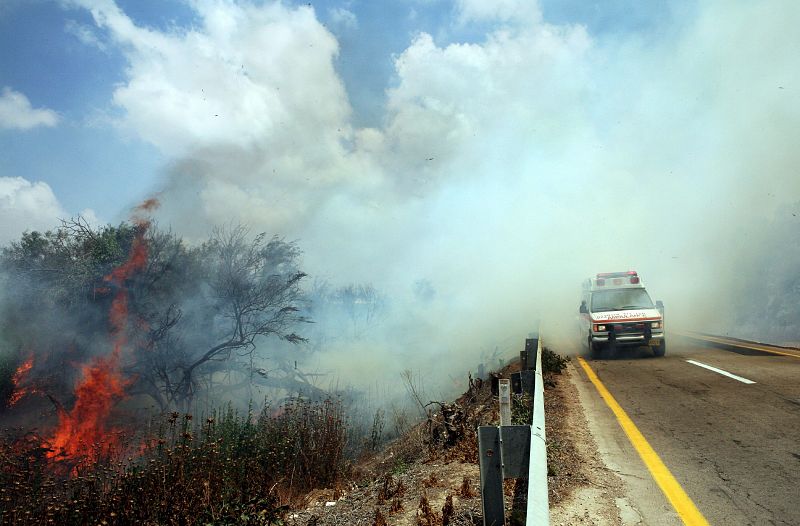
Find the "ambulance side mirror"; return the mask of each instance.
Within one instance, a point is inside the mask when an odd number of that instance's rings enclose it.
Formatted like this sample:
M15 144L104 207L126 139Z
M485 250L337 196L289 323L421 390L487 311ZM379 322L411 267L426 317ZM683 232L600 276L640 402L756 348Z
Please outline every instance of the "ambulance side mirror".
M663 316L664 310L664 305L662 301L661 300L657 300L656 303L656 307L662 314Z
M588 309L585 301L582 301L579 310L579 312L583 314L588 313Z

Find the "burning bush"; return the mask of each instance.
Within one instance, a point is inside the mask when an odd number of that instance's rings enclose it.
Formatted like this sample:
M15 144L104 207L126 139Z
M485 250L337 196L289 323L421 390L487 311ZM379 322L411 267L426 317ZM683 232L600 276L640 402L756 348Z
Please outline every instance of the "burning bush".
M21 363L0 363L0 401L5 408L33 392L47 396L37 405L25 404L29 414L12 414L29 425L43 402L56 407L58 426L44 433L7 431L0 444L0 524L189 524L193 523L268 524L282 513L281 506L309 488L336 484L347 470L345 420L340 404L291 399L276 411L267 408L256 416L229 409L196 424L190 415L171 414L151 437L130 433L148 419L131 413L140 403L118 408L120 402L138 394L151 397L162 410L190 408L198 393L206 400L247 399L254 382L275 382L277 375L261 373L267 359L256 342L269 336L291 343L305 341L292 330L306 319L299 313L304 300L300 285L305 274L298 270L299 251L294 244L261 235L252 237L241 227L217 230L207 242L191 248L171 233L160 231L139 215L156 205L150 201L138 208L131 223L94 229L80 219L65 222L57 232L29 233L3 250L0 264L3 300L0 304L0 331L12 356L31 355ZM286 392L301 390L296 381Z
M235 389L247 389L255 382L276 382L254 373L268 361L266 338L293 343L305 341L293 331L307 319L300 313L305 304L300 284L306 274L298 269L300 252L294 244L260 234L252 237L243 226L217 230L205 243L190 247L172 233L159 230L147 220L135 215L130 223L94 229L80 219L67 221L56 232L30 232L1 251L0 262L0 333L12 355L29 348L37 361L31 380L42 387L40 391L69 409L80 396L73 388L89 381L91 370L106 362L106 389L117 401L132 393L151 397L162 411L173 409L189 411L198 394L212 393L209 399L249 397ZM8 375L0 370L0 401L8 401ZM153 203L145 203L136 213L152 209Z

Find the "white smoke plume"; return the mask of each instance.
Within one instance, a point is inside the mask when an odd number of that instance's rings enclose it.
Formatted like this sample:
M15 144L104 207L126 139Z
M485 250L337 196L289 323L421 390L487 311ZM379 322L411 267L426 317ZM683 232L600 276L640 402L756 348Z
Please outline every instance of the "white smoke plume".
M236 222L301 241L308 271L337 283L371 283L390 298L392 315L378 324L372 337L356 345L339 344L315 357L318 368L377 375L395 382L402 368L457 374L498 345L516 352L534 319L541 318L547 331L572 336L581 279L597 271L638 270L656 298L664 300L673 324L699 328L723 322L733 302L731 284L741 279L737 261L760 248L761 230L772 221L785 221L800 200L799 153L794 144L800 122L798 52L800 48L800 4L790 1L754 3L704 2L685 16L664 21L649 41L634 35L592 35L585 26L549 24L535 2L456 2L454 24L488 26L485 37L471 42L442 42L422 32L395 59L395 78L387 90L383 122L378 128L355 128L347 91L334 66L339 44L310 6L207 0L191 2L202 24L190 29L163 32L138 26L111 0L79 0L93 15L98 31L124 51L128 64L125 82L116 89L113 100L123 111L122 124L175 159L160 190L164 207L160 221L187 235L202 237L213 224ZM429 283L434 298L423 302L413 287Z

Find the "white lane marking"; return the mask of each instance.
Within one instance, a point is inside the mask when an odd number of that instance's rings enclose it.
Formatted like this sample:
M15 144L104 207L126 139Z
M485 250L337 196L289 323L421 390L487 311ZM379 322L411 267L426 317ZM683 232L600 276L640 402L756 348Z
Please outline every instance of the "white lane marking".
M731 378L746 384L755 384L756 382L736 375L715 367L699 362L692 360L685 360L689 363L716 372L720 374Z

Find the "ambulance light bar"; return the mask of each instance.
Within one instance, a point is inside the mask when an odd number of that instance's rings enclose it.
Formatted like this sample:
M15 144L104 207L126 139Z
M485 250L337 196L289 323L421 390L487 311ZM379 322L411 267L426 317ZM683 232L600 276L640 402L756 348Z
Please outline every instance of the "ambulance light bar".
M636 271L628 271L625 272L597 273L596 284L598 286L605 286L605 279L612 279L613 285L618 285L622 284L622 278L627 278L630 284L640 284L640 279Z

